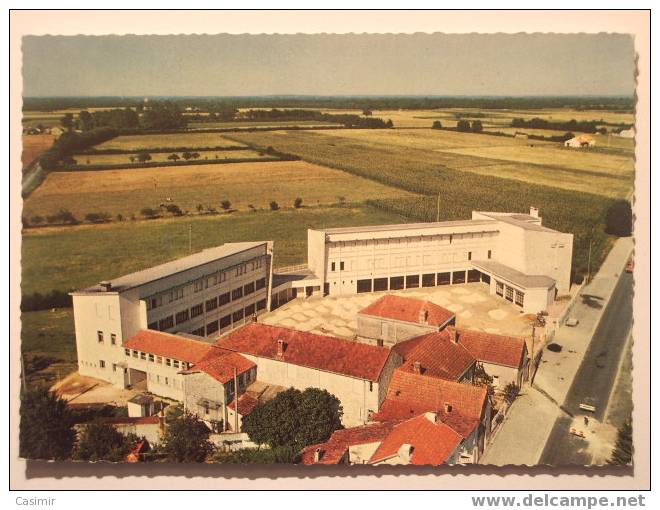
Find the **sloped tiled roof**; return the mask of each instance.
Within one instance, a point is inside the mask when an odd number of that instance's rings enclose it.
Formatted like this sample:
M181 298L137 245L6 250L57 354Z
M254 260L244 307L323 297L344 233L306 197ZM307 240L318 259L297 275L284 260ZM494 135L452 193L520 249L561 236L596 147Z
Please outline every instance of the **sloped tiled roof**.
M427 324L433 326L440 326L455 317L455 314L449 310L428 301L413 298L394 295L385 295L370 305L359 312L361 314L420 324ZM420 321L420 316L424 310L427 314L427 318L426 322Z
M481 420L487 401L487 387L454 382L432 376L415 374L398 368L394 371L387 395L378 413L374 414L374 419L381 421L388 421L398 419L407 419L431 411L439 413L441 421L450 421L449 415L458 424L463 423L463 431L471 429ZM451 408L450 412L445 412L445 404L449 404Z
M414 465L440 465L445 463L463 440L462 436L444 423L435 421L435 416L427 416L423 414L414 418L405 421L395 426L383 441L371 458L369 463L376 463L397 455L402 445L410 445L412 449L410 463Z
M192 373L198 371L204 372L223 384L233 379L235 369L238 376L256 366L257 365L240 354L213 346L211 350L197 363L189 369L181 372L184 373Z
M457 335L459 344L465 347L471 354L475 358L480 361L516 368L520 368L523 364L526 347L525 339L520 337L506 336L471 330L467 330L459 329Z
M246 416L250 414L259 403L258 399L252 395L246 392L241 395L238 400L238 414L242 416ZM233 410L236 410L236 400L234 400L227 406Z
M177 335L151 330L141 330L123 343L123 347L148 353L191 363L198 363L213 347L211 344L204 342L182 337Z
M341 462L349 447L354 446L382 441L399 421L392 421L381 423L373 423L361 426L335 431L328 440L324 443L309 445L303 450L301 462L304 464L315 464L314 459L314 455L316 448L320 449L320 459L318 464L337 464Z
M413 372L415 363L421 364L421 374L431 375L454 381L458 381L473 364L476 360L465 347L458 342L452 342L448 329L454 331L449 327L443 331L430 333L419 337L416 346L410 350L405 357L405 361L400 370Z
M373 381L377 381L391 352L388 348L354 342L338 338L258 323L250 323L218 340L216 345L222 348L259 357L274 359L293 364ZM277 354L278 340L284 341L284 351L282 357Z

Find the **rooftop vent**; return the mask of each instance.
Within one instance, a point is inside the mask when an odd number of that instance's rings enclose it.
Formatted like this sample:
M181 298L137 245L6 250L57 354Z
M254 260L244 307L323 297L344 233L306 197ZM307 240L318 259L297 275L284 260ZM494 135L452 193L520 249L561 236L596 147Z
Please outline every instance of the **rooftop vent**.
M413 445L407 443L403 443L400 447L397 453L399 457L403 462L408 463L411 461L414 449Z
M419 322L423 324L427 324L428 322L428 316L429 314L427 309L425 308L421 308L419 314Z
M421 374L421 364L419 361L415 361L414 363L413 361L413 372L416 374Z
M102 292L107 292L111 290L112 286L111 282L107 281L101 281L99 284L100 287Z
M437 423L438 419L438 414L435 412L426 412L425 415L426 419L430 421L432 423Z
M446 402L444 404L444 409L445 413L451 413L452 411L452 406L450 403Z
M286 343L283 339L278 339L277 344L277 355L278 357L282 357L286 349Z

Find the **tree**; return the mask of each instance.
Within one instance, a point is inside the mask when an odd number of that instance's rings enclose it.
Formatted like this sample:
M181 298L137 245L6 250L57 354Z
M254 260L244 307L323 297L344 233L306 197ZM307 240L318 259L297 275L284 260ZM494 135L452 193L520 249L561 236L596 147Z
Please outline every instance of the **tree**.
M191 152L187 151L186 151L182 153L182 155L183 159L187 161L193 157Z
M201 155L197 152L193 152L191 155L192 159L198 159L200 156Z
M148 219L155 218L158 216L158 211L154 209L149 207L145 207L140 211L143 217L148 218Z
M633 451L632 424L631 418L629 418L618 428L616 442L610 458L607 463L611 465L630 465L632 462Z
M457 123L457 128L456 126L457 131L464 132L469 132L471 129L470 122L466 120L459 120Z
M435 129L442 129L442 125L440 121L434 121L432 125L432 128Z
M35 224L33 225L38 225L42 223L43 223L44 219L42 216L38 215L35 216L34 216L30 219L30 223Z
M228 211L231 207L231 203L230 201L225 199L221 201L220 205L223 210Z
M166 211L176 216L182 216L183 212L178 205L174 204L166 204L165 207Z
M476 120L472 122L472 124L471 128L474 133L479 133L483 131L483 126L481 121L480 120Z
M302 207L303 199L299 197L297 197L294 201L294 208L298 209L298 208Z
M393 123L391 119L388 119L388 120L385 124L386 127L389 128L393 128Z
M73 114L71 113L67 113L61 118L60 122L63 127L69 132L72 132L74 127L74 121Z
M273 448L288 446L294 447L298 451L310 444L326 441L334 431L342 428L341 419L343 412L340 401L336 397L325 390L314 388L308 388L302 392L294 388L290 388L269 401L256 407L251 414L244 418L242 428L249 435L250 439L259 444L266 444Z
M632 209L629 201L625 200L617 200L608 210L606 216L606 233L620 237L626 237L631 236L633 224L633 218Z
M103 223L107 222L111 219L111 215L106 212L101 212L97 213L89 213L85 215L85 220L92 223Z
M87 110L79 111L78 119L78 123L80 130L84 131L88 131L94 128L94 121L93 117Z
M505 400L508 404L512 404L517 397L519 392L519 387L513 382L511 382L506 385L504 389L503 394Z
M362 113L365 117L368 116L372 116L373 114L373 112L369 109L364 109Z
M19 454L21 458L38 459L53 459L60 460L69 458L71 453L76 436L73 426L73 416L67 405L67 402L45 388L41 387L29 390L25 389L21 397L19 437Z
M136 157L137 159L140 163L144 163L151 160L152 158L150 154L146 152L139 152Z
M173 161L177 161L181 158L175 153L168 155L167 159Z
M271 201L269 205L271 210L274 211L278 210L279 208L279 204L275 201Z
M206 425L192 413L184 412L183 414L175 418L170 421L163 439L163 450L169 460L175 462L204 462L206 458L214 449L213 444L209 441L210 431Z
M74 458L78 460L94 461L103 460L118 462L124 459L139 439L134 435L125 436L114 428L111 424L99 421L95 421L84 426L81 431L74 451Z

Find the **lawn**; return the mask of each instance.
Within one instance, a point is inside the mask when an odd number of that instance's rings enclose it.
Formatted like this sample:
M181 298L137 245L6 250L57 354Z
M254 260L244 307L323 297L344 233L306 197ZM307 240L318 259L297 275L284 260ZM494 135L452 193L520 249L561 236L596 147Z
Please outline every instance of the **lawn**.
M188 132L184 133L153 134L139 135L123 135L112 139L96 146L95 149L136 150L146 150L160 148L210 148L236 146L236 142L228 140L217 133L201 133Z
M81 166L90 165L113 165L132 164L137 163L136 153L124 153L122 154L77 154L73 156L77 165ZM259 158L268 159L275 159L268 155L251 150L237 150L207 151L201 150L194 152L198 152L200 156L196 161L205 160L242 159L255 159ZM179 158L178 162L184 162L182 151L168 151L166 152L150 152L151 159L150 162L172 162L168 157L175 153Z
M22 328L21 333L21 350L23 357L23 362L28 386L45 385L50 386L77 369L77 358L73 314L73 309L53 309L55 310L21 313Z
M87 213L106 212L115 217L118 213L129 219L132 215L139 217L141 209L146 207L157 208L164 203L174 203L185 211L195 212L199 204L219 210L221 201L229 200L233 209L246 210L250 204L257 208L268 208L271 201L277 201L280 207L292 207L295 199L301 197L304 205L334 204L340 202L358 202L370 198L411 197L410 193L334 169L301 161L273 161L262 163L231 163L92 171L58 172L50 173L42 185L31 194L25 202L23 215L29 218L51 215L63 207L69 210L81 221Z
M45 293L55 289L66 291L91 285L100 281L156 265L188 254L189 226L192 226L192 246L195 251L233 241L275 240L275 267L304 263L307 258L307 229L356 225L399 223L407 221L399 215L371 207L346 205L342 207L318 207L275 211L239 212L224 215L123 222L100 225L32 229L24 232L22 248L22 290L24 294L38 292Z

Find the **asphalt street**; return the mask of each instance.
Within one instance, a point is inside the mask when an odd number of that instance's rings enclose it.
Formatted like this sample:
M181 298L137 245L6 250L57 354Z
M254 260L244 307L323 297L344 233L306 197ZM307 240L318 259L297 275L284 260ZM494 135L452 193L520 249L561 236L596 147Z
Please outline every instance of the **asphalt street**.
M609 399L613 389L619 365L632 325L633 275L623 271L591 341L590 345L562 406L565 413L556 420L540 460L540 464L559 465L582 465L591 464L592 457L587 448L585 440L569 433L572 420L571 416L590 416L602 422L605 416ZM583 296L583 302L588 303L595 307L599 306L599 298L592 296ZM579 403L590 403L596 407L595 413L589 413L579 408Z

